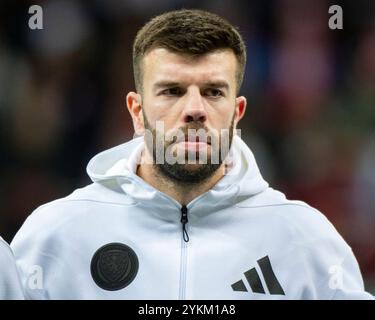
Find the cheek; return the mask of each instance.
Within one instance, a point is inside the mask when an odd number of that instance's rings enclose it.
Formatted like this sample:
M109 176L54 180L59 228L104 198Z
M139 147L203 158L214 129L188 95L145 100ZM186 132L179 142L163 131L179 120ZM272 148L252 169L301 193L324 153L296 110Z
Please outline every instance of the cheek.
M155 126L156 121L161 121L165 119L166 113L162 105L163 104L161 104L154 100L154 101L150 99L145 99L143 105L143 113L150 125L151 124L154 128Z
M145 111L149 117L155 120L160 119L167 117L174 111L173 104L172 102L167 100L163 97L155 96L152 94L145 94L144 103L143 108L144 106Z
M147 120L151 128L155 128L157 131L167 133L174 130L177 123L177 121L171 116L171 112L169 112L163 109L157 105L151 105L153 106L148 106L144 109L146 114Z
M228 128L232 122L233 118L235 114L235 103L231 103L231 104L226 103L225 105L221 106L217 106L210 112L212 112L210 117L212 122L212 125L218 128Z

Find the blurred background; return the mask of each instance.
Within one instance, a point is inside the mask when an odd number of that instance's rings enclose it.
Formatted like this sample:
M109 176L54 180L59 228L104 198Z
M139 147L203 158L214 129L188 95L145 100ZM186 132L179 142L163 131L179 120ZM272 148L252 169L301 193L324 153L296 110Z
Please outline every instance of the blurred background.
M281 0L277 1L169 0L103 0L91 1L57 0L44 1L0 0L0 235L9 242L29 214L41 204L66 195L90 182L85 169L90 158L100 151L125 142L133 137L133 129L125 103L126 92L134 89L132 67L132 43L138 29L151 17L168 10L182 8L202 8L219 14L238 27L246 42L248 50L247 72L241 93L248 98L247 116L241 122L241 136L253 150L262 173L272 186L284 192L289 199L303 200L322 211L335 226L352 248L358 259L364 277L366 289L375 295L375 1ZM342 5L344 21L344 30L328 29L329 6L334 4ZM30 30L28 9L34 3L43 7L44 30Z

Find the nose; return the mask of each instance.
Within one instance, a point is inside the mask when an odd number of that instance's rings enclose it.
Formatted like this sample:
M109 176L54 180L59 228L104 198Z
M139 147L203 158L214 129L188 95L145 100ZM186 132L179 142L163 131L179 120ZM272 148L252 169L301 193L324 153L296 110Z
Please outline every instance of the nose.
M206 121L207 117L206 110L204 106L204 101L201 95L199 88L191 88L186 94L186 100L184 101L183 120L185 123L192 122L200 122L204 123Z

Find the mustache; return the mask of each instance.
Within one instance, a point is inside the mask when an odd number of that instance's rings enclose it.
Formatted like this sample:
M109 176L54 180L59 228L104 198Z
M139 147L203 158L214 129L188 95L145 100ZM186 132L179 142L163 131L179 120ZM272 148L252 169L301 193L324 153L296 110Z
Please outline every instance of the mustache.
M182 127L176 130L168 136L174 138L170 139L167 140L171 141L171 145L172 144L178 143L186 141L187 142L203 142L209 144L211 144L211 140L214 136L210 131L208 128L201 124L194 125L190 125Z

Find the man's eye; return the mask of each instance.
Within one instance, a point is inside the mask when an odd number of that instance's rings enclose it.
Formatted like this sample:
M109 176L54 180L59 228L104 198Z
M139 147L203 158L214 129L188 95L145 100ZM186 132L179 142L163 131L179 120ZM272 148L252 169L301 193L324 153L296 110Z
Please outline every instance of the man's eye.
M162 91L162 94L165 95L172 96L181 95L181 91L179 87L178 89L177 87L175 88L169 88Z
M205 95L213 97L219 97L223 95L222 91L218 89L210 88L211 89L206 89L205 91Z

